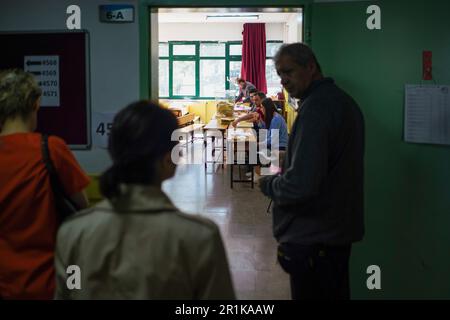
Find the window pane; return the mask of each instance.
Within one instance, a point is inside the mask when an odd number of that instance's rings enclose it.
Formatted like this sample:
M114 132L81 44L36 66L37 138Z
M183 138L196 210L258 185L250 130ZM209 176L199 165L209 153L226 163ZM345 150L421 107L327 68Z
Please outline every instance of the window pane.
M230 61L229 70L229 76L230 86L230 90L238 90L239 88L237 84L236 83L236 78L239 78L241 73L241 66L242 62L240 61Z
M195 96L195 81L196 77L195 68L195 61L173 61L173 95L178 96Z
M200 97L225 97L225 60L200 60Z
M201 43L200 46L200 56L205 57L224 57L225 55L225 44L223 43Z
M159 62L159 96L162 97L168 97L169 95L169 60L165 59L160 59Z
M173 55L195 55L195 45L173 45Z
M281 91L281 86L280 82L281 80L278 75L273 61L272 59L266 59L266 71L267 91L268 95L274 95L278 92Z
M276 53L283 43L266 43L266 57L271 57L275 56Z
M160 43L159 46L159 57L168 57L169 55L169 48L168 43Z
M236 55L241 56L242 54L242 44L231 44L230 47L230 53L228 54L232 55Z

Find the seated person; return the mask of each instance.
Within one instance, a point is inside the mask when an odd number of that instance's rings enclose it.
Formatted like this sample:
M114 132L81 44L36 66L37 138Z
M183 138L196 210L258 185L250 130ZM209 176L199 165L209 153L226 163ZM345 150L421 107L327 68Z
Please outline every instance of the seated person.
M17 69L0 71L0 226L0 299L21 299L34 300L53 299L55 291L55 276L54 257L57 231L63 219L58 213L48 171L44 163L41 147L42 135L35 132L42 91L32 74ZM49 136L48 141L49 153L62 187L78 208L83 209L89 205L84 190L89 183L89 179L80 166L64 141L57 136Z
M281 168L288 142L288 135L287 126L285 120L276 110L275 104L273 102L270 98L267 98L262 101L262 112L264 115L264 120L258 118L257 122L259 129L267 129L266 141L259 143L258 164L255 168L256 180L261 173L259 164L264 167L273 165L273 161L278 158L278 168ZM278 130L279 140L277 149L272 149L272 134L274 129ZM263 151L266 147L269 152ZM261 157L265 159L262 163Z
M57 298L72 299L234 299L235 297L226 255L218 227L208 219L180 212L161 188L162 182L174 176L176 167L171 158L171 150L178 143L171 140L172 132L178 128L176 117L169 111L150 101L141 101L131 104L117 114L114 119L109 139L109 152L114 163L100 178L100 189L106 199L90 209L80 213L67 221L58 231L56 260L57 276ZM66 283L68 276L65 269L70 265L80 266L82 274L81 290L68 290Z
M266 97L266 95L262 92L258 92L253 94L252 95L252 101L254 105L254 107L253 111L234 120L231 124L232 126L236 128L238 123L242 121L249 121L255 123L255 129L257 129L256 124L259 118L263 119L264 117L263 113L262 112L262 107L261 103ZM259 113L259 117L258 119L258 115Z
M256 104L254 102L254 95L258 93L258 90L256 89L252 89L249 91L250 97L250 102L251 100L250 106L250 110L251 112L255 112L256 110Z
M272 146L271 145L272 130L279 130L279 141L278 150L286 150L288 142L288 135L287 126L285 120L276 110L275 104L273 102L270 98L266 98L261 103L262 107L262 111L264 118L259 117L257 121L259 129L268 129L266 142L267 144L267 148L270 150Z
M251 101L250 96L250 90L252 89L256 89L256 87L251 83L241 78L237 78L236 82L238 83L240 89L239 90L239 95L236 97L235 102L236 103L242 100L243 103L246 103Z

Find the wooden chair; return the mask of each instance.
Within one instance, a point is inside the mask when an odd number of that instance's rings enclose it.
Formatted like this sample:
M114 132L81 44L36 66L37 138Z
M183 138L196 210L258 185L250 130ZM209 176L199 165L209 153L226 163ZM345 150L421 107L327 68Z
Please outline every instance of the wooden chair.
M193 124L195 118L195 114L191 113L189 113L185 115L177 118L178 122L178 126L181 128L187 126L191 124Z

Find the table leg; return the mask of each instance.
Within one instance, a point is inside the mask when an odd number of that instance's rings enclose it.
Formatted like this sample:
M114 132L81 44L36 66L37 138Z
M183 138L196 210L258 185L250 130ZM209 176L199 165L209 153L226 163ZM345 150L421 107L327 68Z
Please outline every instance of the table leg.
M234 165L232 164L230 164L230 186L232 190L233 187L233 169Z

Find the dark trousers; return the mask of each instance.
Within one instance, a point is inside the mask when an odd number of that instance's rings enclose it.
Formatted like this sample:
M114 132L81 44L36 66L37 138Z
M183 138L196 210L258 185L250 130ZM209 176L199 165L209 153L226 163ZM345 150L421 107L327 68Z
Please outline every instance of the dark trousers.
M349 275L349 262L351 250L351 244L342 246L308 245L286 244L281 244L278 248L278 260L283 270L290 275L291 294L293 300L321 299L322 300L346 300L350 299Z

